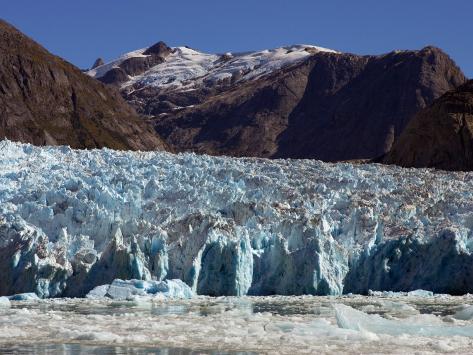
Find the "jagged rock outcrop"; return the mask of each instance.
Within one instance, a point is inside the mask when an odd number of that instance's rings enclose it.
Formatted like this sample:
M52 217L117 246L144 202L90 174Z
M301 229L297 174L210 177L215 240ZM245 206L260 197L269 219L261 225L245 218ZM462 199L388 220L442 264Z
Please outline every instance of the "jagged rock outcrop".
M100 66L106 63L104 61L102 58L100 58L96 59L96 60L92 66L91 69L95 69L95 68Z
M121 98L119 93L94 80L69 63L51 54L42 47L7 23L0 20L0 137L40 145L69 145L76 148L93 148L108 147L118 149L150 150L163 149L167 146L149 125Z
M124 83L129 81L132 77L139 76L155 66L164 62L166 57L170 55L173 51L172 48L168 47L164 42L160 41L154 45L144 50L142 54L130 55L126 55L125 58L117 63L107 64L95 67L91 69L91 72L98 68L98 73L103 72L103 75L98 75L97 79L102 82L110 85L119 86Z
M134 73L123 68L131 59L142 62L153 61L153 56L140 51L129 53L121 58L89 72L100 80L119 83L123 96L140 112L153 118L156 129L167 142L178 150L221 155L281 158L315 158L327 161L376 158L387 152L413 116L439 96L465 82L465 77L448 55L433 46L417 51L397 51L378 56L362 56L336 52L313 46L293 46L266 51L238 54L212 55L178 46L160 63L154 62Z
M445 94L428 107L420 112L413 118L389 153L384 157L383 162L389 164L395 164L407 167L431 167L448 170L460 170L469 171L473 170L473 79L465 84Z

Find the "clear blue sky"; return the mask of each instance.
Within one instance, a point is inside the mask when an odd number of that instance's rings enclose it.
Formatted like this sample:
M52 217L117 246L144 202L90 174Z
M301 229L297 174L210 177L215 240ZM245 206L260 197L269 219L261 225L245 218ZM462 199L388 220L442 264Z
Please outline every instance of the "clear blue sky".
M236 0L40 0L7 0L2 3L0 15L53 52L82 68L89 67L99 55L107 61L125 52L147 46L161 40L172 46L184 45L210 52L240 51L261 49L296 43L313 44L358 54L378 54L397 49L416 49L431 44L440 47L450 54L468 76L473 78L473 0Z

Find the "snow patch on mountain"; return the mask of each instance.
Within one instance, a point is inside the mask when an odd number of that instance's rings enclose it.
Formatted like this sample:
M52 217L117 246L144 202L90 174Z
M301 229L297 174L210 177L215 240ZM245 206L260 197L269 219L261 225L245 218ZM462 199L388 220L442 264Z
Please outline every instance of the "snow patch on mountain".
M130 76L128 81L122 84L122 88L133 86L141 88L149 86L171 89L192 89L206 83L216 83L226 80L243 81L255 79L269 74L275 71L298 63L317 52L327 52L336 53L336 51L320 47L308 45L294 45L268 50L241 53L209 54L185 47L174 47L172 53L166 57L164 62L153 67L141 75ZM104 76L109 70L116 68L127 59L135 57L143 57L147 48L128 53L113 61L88 71L88 75L97 78Z

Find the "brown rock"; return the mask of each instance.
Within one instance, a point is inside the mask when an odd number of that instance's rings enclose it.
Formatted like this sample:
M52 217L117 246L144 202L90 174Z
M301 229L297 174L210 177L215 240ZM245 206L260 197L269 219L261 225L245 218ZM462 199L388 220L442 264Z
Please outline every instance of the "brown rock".
M431 105L420 112L412 119L391 151L384 157L383 162L389 164L395 164L407 167L432 167L447 170L456 170L469 171L473 170L473 81L469 81L455 90L448 92L438 99Z
M166 43L160 41L149 48L142 54L147 55L153 55L160 56L164 58L172 52L172 49L166 45Z
M389 150L412 117L439 96L465 82L466 78L448 55L435 47L427 47L419 51L398 51L379 56L362 56L321 52L316 53L300 64L277 71L266 77L245 82L235 80L221 83L211 83L197 90L181 92L163 92L158 88L146 88L123 94L125 98L144 114L157 116L154 120L156 129L167 142L178 150L220 155L268 157L273 158L313 158L329 161L357 159L370 159L383 155Z
M166 145L146 122L138 116L134 110L124 102L118 93L84 74L74 66L51 54L42 47L7 23L0 19L0 139L6 138L17 141L33 143L37 145L52 144L64 144L76 148L93 148L108 147L118 149L135 149L146 150L163 149Z

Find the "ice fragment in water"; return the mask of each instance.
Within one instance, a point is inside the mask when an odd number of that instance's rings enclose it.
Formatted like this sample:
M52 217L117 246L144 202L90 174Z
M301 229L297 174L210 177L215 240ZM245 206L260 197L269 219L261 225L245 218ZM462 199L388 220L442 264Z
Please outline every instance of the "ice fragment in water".
M443 322L433 315L426 315L421 318L412 317L404 319L395 320L391 319L386 319L376 314L370 315L343 304L334 304L337 323L340 328L354 330L364 332L369 332L377 334L386 334L396 336L402 335L431 336L456 336L473 337L473 325L459 326L450 326Z

